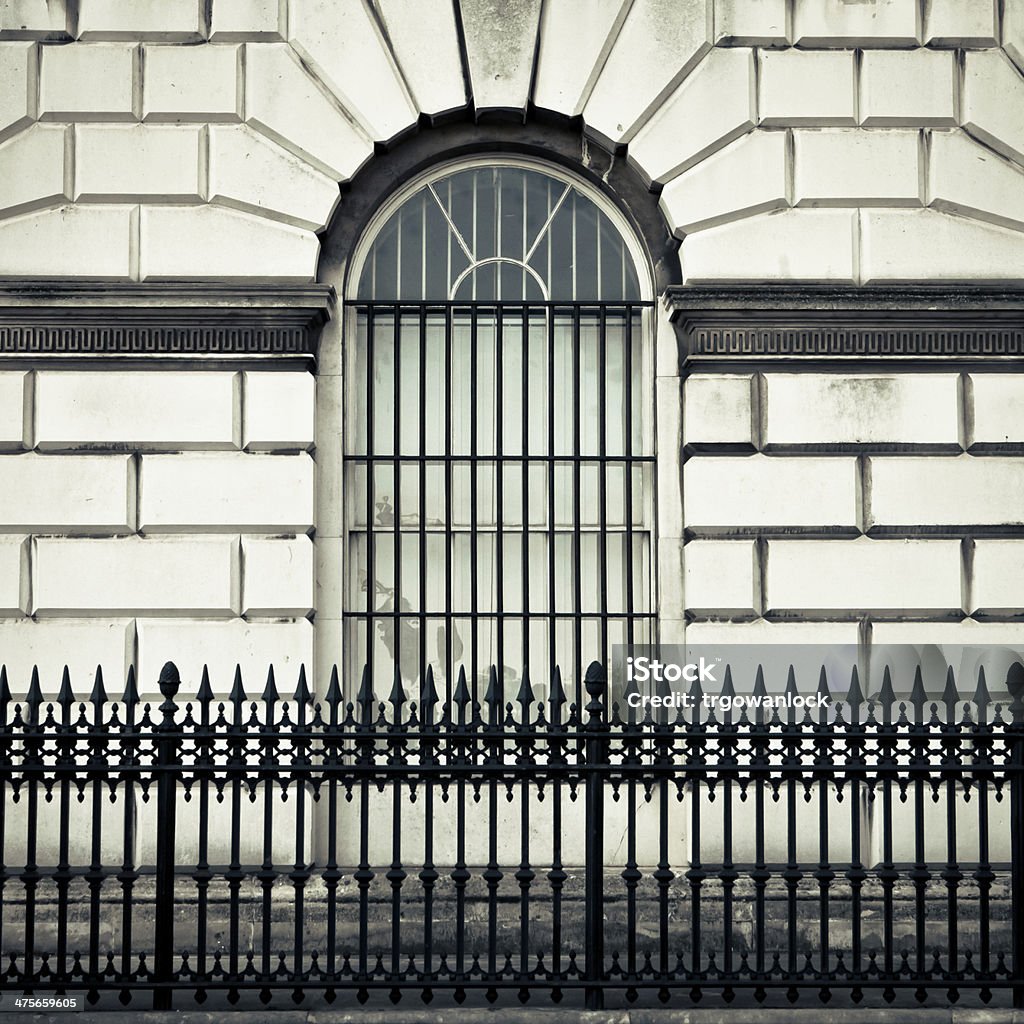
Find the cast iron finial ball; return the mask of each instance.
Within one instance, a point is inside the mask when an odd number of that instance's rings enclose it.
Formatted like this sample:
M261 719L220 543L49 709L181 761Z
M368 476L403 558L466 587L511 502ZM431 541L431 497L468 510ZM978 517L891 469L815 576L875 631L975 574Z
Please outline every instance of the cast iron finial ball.
M181 684L179 672L175 664L169 661L165 663L160 673L159 680L159 684L160 692L166 700L172 700L176 695Z

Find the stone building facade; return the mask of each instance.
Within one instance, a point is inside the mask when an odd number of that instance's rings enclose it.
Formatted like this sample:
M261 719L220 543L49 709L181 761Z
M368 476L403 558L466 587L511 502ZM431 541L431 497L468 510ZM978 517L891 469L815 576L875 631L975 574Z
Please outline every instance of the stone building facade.
M1021 283L1024 278L1024 0L337 0L4 0L0 9L0 648L16 693L38 664L44 693L55 693L66 663L77 691L101 665L112 692L133 665L145 695L169 658L192 686L207 663L215 689L228 689L235 664L258 686L271 662L288 687L303 664L322 693L331 665L346 664L344 620L360 584L349 572L355 483L343 472L352 372L342 355L358 346L355 264L364 259L386 209L433 169L504 159L552 169L607 211L639 254L646 368L640 376L657 476L645 585L661 640L700 643L787 641L856 646L864 663L879 644L913 644L924 658L942 650L968 675L987 658L995 676L1024 641L1024 393Z

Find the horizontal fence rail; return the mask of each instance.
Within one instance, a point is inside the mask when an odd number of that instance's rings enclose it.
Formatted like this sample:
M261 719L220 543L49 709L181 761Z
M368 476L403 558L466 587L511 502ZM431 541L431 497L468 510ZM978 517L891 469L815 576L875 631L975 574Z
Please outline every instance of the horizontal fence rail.
M142 703L132 673L120 701L109 700L100 672L86 701L76 698L66 671L57 698L47 703L35 672L26 697L16 702L0 672L0 898L0 994L84 993L91 1003L151 999L157 1008L208 998L284 1003L317 998L449 998L477 1006L502 997L558 1001L746 999L757 1002L843 999L1024 1001L1024 667L1013 666L1009 701L993 702L982 671L970 698L959 694L951 671L938 699L929 698L919 670L911 694L897 700L887 671L876 699L866 700L855 671L848 692L833 701L823 669L814 710L802 707L792 669L784 700L767 701L761 670L738 707L720 710L736 692L728 669L721 694L707 702L695 683L690 708L631 707L633 690L609 704L604 669L594 662L586 674L585 707L567 699L557 668L539 702L525 673L515 695L503 693L502 673L492 668L483 701L474 700L463 671L449 703L439 700L430 668L414 697L397 677L385 700L374 694L366 671L354 701L344 700L337 672L316 702L301 671L293 697L282 699L272 670L258 700L246 695L239 671L227 698L217 699L205 670L195 698L183 700L177 669L169 663L160 675L161 704Z

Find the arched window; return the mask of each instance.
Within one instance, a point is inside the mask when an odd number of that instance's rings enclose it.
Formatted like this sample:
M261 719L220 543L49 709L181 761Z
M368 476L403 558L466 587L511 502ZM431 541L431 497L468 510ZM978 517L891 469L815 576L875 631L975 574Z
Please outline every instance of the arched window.
M617 211L579 182L544 164L496 159L440 169L416 182L382 211L353 263L354 292L346 366L346 659L355 679L368 664L377 694L387 694L397 668L411 692L430 663L441 695L451 694L460 666L480 697L492 665L497 666L507 700L515 696L526 668L539 700L558 665L571 700L578 691L582 665L609 658L611 644L652 641L651 531L654 481L649 281L635 241Z

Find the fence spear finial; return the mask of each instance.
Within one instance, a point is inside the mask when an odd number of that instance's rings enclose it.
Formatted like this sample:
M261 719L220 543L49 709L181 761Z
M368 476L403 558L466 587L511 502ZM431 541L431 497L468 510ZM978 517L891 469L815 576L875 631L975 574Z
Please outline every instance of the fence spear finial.
M407 700L400 668L396 662L393 678L393 685L388 699L394 710L396 717L400 717L402 707Z
M236 707L236 714L239 713L242 704L247 699L243 685L240 664L236 664L232 689L229 695L229 701Z
M879 702L882 706L883 724L888 725L892 723L892 713L896 700L895 692L892 685L890 668L888 664L884 668L882 686L879 693Z
M139 696L136 683L136 675L134 665L128 668L125 687L121 700L122 703L129 711L139 703Z
M308 687L306 674L304 664L300 664L298 679L296 688L292 699L299 705L304 706L312 703L313 696Z
M7 709L12 701L12 694L9 687L7 674L6 665L0 665L0 726L5 725Z
M919 663L915 670L914 681L910 696L910 702L915 709L915 716L919 725L923 720L924 709L927 703L927 695L923 683L922 669Z
M102 667L97 665L94 681L94 685L90 694L89 700L94 706L98 717L102 705L107 702L108 698L104 683Z
M276 683L274 668L272 664L269 667L267 681L263 694L261 696L262 701L271 704L279 700L280 698Z
M63 669L61 686L57 698L57 702L60 706L66 715L75 701L75 698L71 686L69 669L66 664Z
M200 686L195 697L201 704L206 705L213 701L215 695L210 682L208 665L204 664L202 671Z
M30 722L33 724L38 724L38 711L43 702L43 697L40 686L38 668L37 666L33 666L28 693L27 691L25 702L29 709L30 715Z
M946 717L947 723L951 723L955 720L956 712L956 706L960 698L955 682L954 674L952 666L948 666L947 669L945 687L942 696L942 700L946 708Z
M433 708L437 705L439 700L436 688L432 665L428 664L426 672L420 690L419 702L423 721L433 721Z
M846 698L846 703L849 707L854 718L864 702L864 697L859 678L858 666L854 665L851 674L851 683Z
M528 667L524 667L521 680L521 684L516 699L525 713L528 710L534 701L535 697L530 678Z

